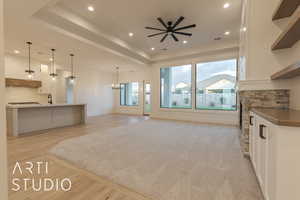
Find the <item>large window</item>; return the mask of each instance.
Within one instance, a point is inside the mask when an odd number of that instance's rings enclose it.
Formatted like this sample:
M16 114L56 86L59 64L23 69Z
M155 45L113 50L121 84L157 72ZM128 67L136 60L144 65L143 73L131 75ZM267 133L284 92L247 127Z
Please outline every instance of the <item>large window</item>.
M185 66L180 66L164 68L161 68L160 73L161 89L160 87L161 107L164 108L192 108L192 91L191 87L192 83L192 65L183 65Z
M196 109L215 110L236 110L236 93L235 89L236 83L237 61L236 59L227 60L219 61L214 62L200 63L196 65Z
M137 106L138 104L138 93L139 87L138 82L135 82L131 83L124 83L120 84L120 105L123 106Z

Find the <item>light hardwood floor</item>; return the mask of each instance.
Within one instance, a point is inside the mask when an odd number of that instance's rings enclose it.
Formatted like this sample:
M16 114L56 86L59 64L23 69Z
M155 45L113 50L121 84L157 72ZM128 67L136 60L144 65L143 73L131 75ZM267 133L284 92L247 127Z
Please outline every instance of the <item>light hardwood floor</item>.
M20 191L16 192L10 189L9 192L9 200L70 200L127 200L151 200L140 194L127 188L113 183L82 169L75 166L48 153L49 150L55 145L62 141L67 139L97 132L115 127L118 127L140 122L149 118L145 117L120 115L106 115L106 116L90 118L87 124L73 127L69 127L52 130L40 134L36 134L15 138L8 138L8 145L9 171L10 174L9 187L13 189L12 178L24 178L33 177L30 173L17 174L13 175L13 169L16 162L20 162L22 166L27 161L33 162L40 161L45 161L49 162L49 173L47 174L42 173L39 175L35 175L34 179L49 177L56 179L70 178L72 182L72 190L68 192L58 191L40 192L36 192L31 189L27 191ZM226 199L226 195L220 198L224 200ZM243 199L248 199L247 197L243 197ZM207 200L207 198L202 199Z
M48 150L61 141L71 138L91 133L97 130L112 128L139 122L147 119L147 117L128 116L118 115L107 115L100 117L90 118L88 124L73 127L69 127L51 130L41 134L33 134L29 136L25 136L16 138L8 138L8 145L9 173L9 200L82 200L148 200L144 196L139 194L124 187L114 184L91 173L76 167L49 154ZM43 172L39 175L34 174L34 179L39 180L40 178L51 177L52 179L56 179L70 178L72 182L72 190L68 192L61 191L35 192L31 187L25 192L22 184L21 183L23 190L16 192L11 189L16 187L12 183L12 178L29 178L33 176L27 171L23 170L23 174L17 173L13 174L13 169L17 161L24 167L26 162L41 162L39 161L49 162L49 172L46 176Z

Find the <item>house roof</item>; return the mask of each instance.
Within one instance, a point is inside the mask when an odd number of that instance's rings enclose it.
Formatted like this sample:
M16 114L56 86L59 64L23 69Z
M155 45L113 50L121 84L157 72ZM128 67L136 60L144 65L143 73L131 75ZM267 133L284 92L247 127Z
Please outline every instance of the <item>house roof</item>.
M226 74L221 74L219 75L213 76L207 79L200 81L197 82L198 88L199 89L230 89L234 87L236 79L236 77Z

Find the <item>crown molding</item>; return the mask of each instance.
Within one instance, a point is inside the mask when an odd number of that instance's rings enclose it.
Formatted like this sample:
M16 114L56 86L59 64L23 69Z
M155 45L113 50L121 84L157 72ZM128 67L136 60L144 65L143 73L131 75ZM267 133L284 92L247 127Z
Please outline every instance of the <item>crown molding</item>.
M239 91L250 90L268 90L285 89L290 89L292 85L291 82L292 81L287 80L273 81L269 79L264 79L266 80L242 80L238 81L237 88Z

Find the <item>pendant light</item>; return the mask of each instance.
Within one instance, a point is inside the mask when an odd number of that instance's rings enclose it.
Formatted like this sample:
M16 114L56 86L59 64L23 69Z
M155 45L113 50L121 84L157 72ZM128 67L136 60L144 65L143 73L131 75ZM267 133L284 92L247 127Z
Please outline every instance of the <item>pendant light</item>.
M116 67L116 83L112 84L112 89L120 89L119 78L119 67Z
M31 69L31 47L32 43L31 42L27 42L28 48L28 62L29 60L28 65L28 70L25 70L26 73L28 73L28 78L31 79L33 78L34 71L32 70Z
M52 78L52 80L56 80L56 76L57 76L59 75L55 73L55 64L54 55L55 49L51 49L52 53L51 51L52 55L52 69L50 69L50 74L49 74Z
M73 62L74 54L70 54L71 60L71 76L69 77L72 84L73 82L74 84L74 81L76 77L74 75L74 66Z

